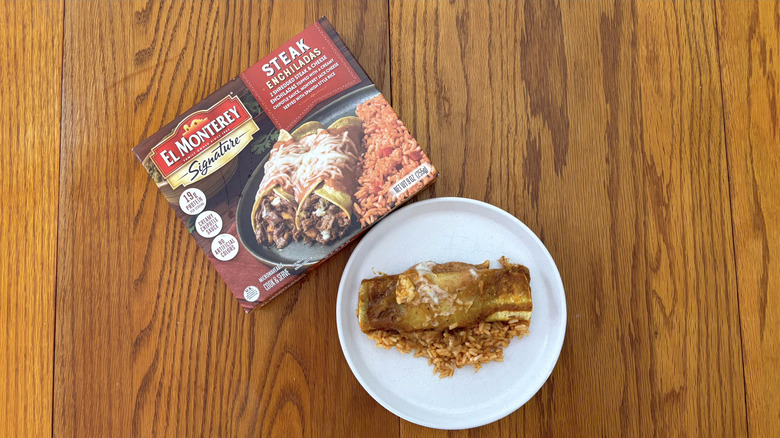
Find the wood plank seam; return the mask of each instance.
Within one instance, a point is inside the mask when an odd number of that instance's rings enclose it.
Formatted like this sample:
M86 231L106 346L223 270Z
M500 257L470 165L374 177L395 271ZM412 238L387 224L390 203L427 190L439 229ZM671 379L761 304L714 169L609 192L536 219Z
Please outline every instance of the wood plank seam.
M747 420L753 436L777 436L780 432L780 399L776 390L780 385L780 376L776 371L780 358L780 345L776 331L778 324L778 304L776 290L780 290L776 254L780 253L780 219L780 211L776 202L780 161L777 153L780 140L778 120L777 78L779 72L777 60L780 26L780 2L731 2L717 1L716 6L719 29L718 35L721 53L724 103L728 116L726 123L731 191L731 203L737 260L740 305L745 317L740 320L743 350L743 364L747 393Z
M728 151L729 147L728 137L726 133L726 117L728 117L724 95L723 86L723 67L721 55L720 40L719 36L720 32L717 16L718 11L717 0L712 0L715 31L716 35L715 42L718 59L718 65L719 83L722 111L722 126L723 140L726 164L726 172L730 204L734 202L732 191L731 170ZM741 301L739 298L740 293L739 270L737 264L737 254L735 230L734 213L730 205L729 214L731 225L733 260L734 269L737 310L737 318L739 322L739 326L740 334L739 338L741 351L744 352L744 331L742 321ZM749 412L748 407L748 392L747 379L745 369L745 354L741 354L741 360L743 380L744 394L743 400L746 414ZM750 437L750 422L746 420L745 424L747 436Z
M56 377L57 329L57 296L59 276L57 274L59 267L59 234L61 193L60 191L62 175L60 174L58 179L56 215L57 221L57 226L55 232L55 260L54 267L55 271L53 305L54 314L53 319L53 328L52 357L51 363L52 375L51 402L52 402L50 430L52 438L54 438L55 408L54 404L56 387ZM64 70L66 15L66 9L67 5L64 0L62 2L62 27L60 35L61 46L60 57L60 100L60 136L58 148L58 160L61 170L62 156L63 128L64 118L62 108L64 93Z

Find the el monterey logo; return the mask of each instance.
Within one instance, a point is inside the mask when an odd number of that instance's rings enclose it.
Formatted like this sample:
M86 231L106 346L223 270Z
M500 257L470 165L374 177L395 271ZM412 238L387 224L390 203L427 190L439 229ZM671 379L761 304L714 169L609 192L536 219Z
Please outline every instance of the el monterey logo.
M174 131L160 143L152 149L152 158L163 176L172 188L189 185L206 177L237 156L251 140L253 135L259 130L243 103L232 94L209 109L195 112L180 122Z

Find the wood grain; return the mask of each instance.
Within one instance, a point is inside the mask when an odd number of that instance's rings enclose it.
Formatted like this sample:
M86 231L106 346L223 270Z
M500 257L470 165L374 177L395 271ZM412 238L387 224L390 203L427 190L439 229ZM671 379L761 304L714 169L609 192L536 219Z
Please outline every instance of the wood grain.
M276 436L363 433L380 426L388 435L398 435L398 419L374 402L352 376L339 348L334 318L336 287L348 250L318 269L309 279L250 317L244 314L129 149L322 15L326 13L366 70L384 88L388 83L386 4L347 2L291 2L251 4L244 2L181 2L161 4L148 2L107 5L100 3L76 3L66 6L66 49L64 96L69 105L62 117L69 127L63 135L63 167L70 171L62 177L59 305L68 311L58 324L55 434L87 436L109 435L112 430L139 436L180 435L237 435ZM93 26L93 16L111 17L104 24ZM100 188L101 197L81 190L84 186Z
M131 90L132 76L125 76L134 61L126 49L132 17L130 3L78 2L66 4L64 18L62 101L62 135L60 169L57 304L54 404L54 436L108 436L117 431L129 430L132 374L129 344L127 338L131 325L130 305L133 297L131 232L134 214L128 183L133 177L134 164L127 151L134 141Z
M567 292L569 319L567 336L558 366L541 391L516 413L494 424L468 432L470 436L552 435L615 436L679 435L697 436L746 435L741 352L714 11L712 3L626 3L390 2L392 92L397 109L442 172L435 188L436 196L462 196L486 200L515 214L541 236L559 266ZM428 436L428 430L402 421L401 436Z
M8 197L0 210L0 247L7 251L0 261L0 430L2 436L520 436L772 436L780 434L780 344L778 340L780 228L780 133L777 96L780 2L497 2L321 1L208 2L0 2L0 139L0 191ZM559 363L548 382L522 409L495 423L469 431L437 432L398 419L375 402L353 377L340 351L334 317L337 286L350 246L259 312L245 315L130 150L135 145L322 15L326 15L442 172L437 184L420 197L461 196L487 201L513 213L541 236L560 269L567 294L568 332Z
M717 2L718 29L726 121L725 128L728 154L737 273L747 402L748 428L751 436L780 436L780 329L780 297L776 294L780 287L780 181L780 127L778 123L780 66L780 3L762 2L743 3Z
M58 192L60 125L62 30L62 4L58 2L20 3L1 2L0 7L0 135L3 147L0 156L0 192L4 197L0 211L0 248L4 249L0 262L0 436L46 436L51 434L54 338Z

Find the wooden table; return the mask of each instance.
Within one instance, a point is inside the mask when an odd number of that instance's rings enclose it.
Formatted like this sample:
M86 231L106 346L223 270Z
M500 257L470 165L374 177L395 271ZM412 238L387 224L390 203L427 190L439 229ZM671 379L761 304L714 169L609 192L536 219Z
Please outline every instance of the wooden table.
M771 436L780 433L780 168L780 2L599 3L334 1L317 2L121 3L85 2L0 2L0 170L0 225L0 435L7 436L403 436L447 435L400 420L373 401L351 374L339 347L334 316L337 285L351 247L337 255L264 309L245 316L129 149L322 15L326 15L440 169L440 181L419 198L459 196L484 200L515 214L543 239L560 269L567 295L568 331L558 364L548 382L523 408L499 422L451 436Z

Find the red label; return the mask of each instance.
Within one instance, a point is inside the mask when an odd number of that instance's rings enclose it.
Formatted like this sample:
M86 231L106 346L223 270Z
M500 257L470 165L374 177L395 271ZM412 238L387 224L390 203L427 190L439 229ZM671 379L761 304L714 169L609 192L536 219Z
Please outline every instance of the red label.
M359 78L348 62L319 23L315 23L241 74L241 78L272 121L278 129L290 130L318 103L360 82Z
M167 178L191 160L212 147L245 123L253 119L237 96L230 95L209 109L195 112L180 122L172 134L152 149L152 158L163 176Z

